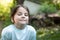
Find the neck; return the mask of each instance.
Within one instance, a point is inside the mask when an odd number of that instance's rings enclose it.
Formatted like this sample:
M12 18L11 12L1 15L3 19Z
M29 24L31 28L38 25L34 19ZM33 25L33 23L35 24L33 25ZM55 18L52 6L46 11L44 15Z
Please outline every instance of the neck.
M24 29L25 27L25 25L21 24L22 25L18 24L20 25L15 24L16 28L20 29Z

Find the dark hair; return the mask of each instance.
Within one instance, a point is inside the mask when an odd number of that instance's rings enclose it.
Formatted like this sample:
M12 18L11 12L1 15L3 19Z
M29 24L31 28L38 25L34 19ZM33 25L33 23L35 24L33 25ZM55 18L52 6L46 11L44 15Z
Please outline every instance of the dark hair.
M22 7L27 10L25 11L28 11L29 19L30 17L29 10L26 6L22 5L16 5L13 9L12 7L11 13L11 17L14 21L14 16L17 11L19 7Z

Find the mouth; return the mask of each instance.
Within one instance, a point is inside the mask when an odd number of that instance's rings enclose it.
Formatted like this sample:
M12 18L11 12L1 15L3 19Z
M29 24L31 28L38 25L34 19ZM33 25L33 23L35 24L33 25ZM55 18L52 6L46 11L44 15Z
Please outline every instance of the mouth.
M27 21L25 20L18 20L21 21Z

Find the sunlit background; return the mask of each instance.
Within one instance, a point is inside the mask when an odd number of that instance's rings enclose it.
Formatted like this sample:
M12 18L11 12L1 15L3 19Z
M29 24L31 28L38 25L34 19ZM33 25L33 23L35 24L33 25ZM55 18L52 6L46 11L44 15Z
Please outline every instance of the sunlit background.
M13 0L0 0L0 4L6 7L7 7L13 3Z

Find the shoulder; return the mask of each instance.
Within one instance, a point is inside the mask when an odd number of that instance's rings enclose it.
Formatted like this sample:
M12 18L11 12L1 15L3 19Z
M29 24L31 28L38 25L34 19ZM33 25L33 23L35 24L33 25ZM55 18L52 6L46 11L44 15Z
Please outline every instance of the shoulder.
M6 40L11 39L13 30L12 26L13 28L13 25L10 25L6 27L2 30L1 36L1 40L2 39Z
M10 25L6 27L2 30L2 34L9 33L13 31L13 25Z
M35 28L30 25L27 25L28 29L29 32L31 37L35 40L36 36L36 32Z
M27 25L28 30L32 32L36 32L35 28L33 26L29 25Z

